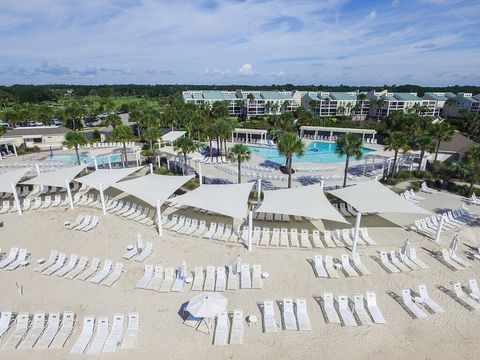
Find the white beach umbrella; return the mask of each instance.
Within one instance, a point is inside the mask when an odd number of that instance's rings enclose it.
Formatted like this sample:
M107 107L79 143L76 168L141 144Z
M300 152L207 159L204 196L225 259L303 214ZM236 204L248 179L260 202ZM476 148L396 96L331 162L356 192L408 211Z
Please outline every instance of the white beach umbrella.
M410 252L410 241L407 239L402 246L400 252L400 254L403 260Z
M218 293L210 292L206 292L198 295L192 298L188 303L186 310L193 316L199 318L212 318L222 312L226 310L228 301L224 296Z
M455 235L455 236L450 244L449 249L450 254L454 254L456 251L458 247L458 235Z

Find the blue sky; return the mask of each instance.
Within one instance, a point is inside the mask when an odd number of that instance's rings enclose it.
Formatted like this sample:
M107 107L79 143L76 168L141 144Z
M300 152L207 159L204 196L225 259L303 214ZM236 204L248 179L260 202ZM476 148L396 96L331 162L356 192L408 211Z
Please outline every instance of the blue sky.
M142 0L1 0L0 5L0 84L25 83L39 84L46 83L104 84L121 83L168 84L182 83L195 84L325 84L373 85L414 83L422 85L480 85L480 1L442 0L221 0L186 0L180 1Z

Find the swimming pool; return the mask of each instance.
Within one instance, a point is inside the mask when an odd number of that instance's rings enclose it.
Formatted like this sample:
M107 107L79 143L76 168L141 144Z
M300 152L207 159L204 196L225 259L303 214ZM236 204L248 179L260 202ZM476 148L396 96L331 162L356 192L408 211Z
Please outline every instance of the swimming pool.
M76 154L66 154L64 155L53 155L51 160L67 162L77 163L77 158ZM108 156L104 155L105 156L96 156L98 166L99 165L107 165L109 161ZM80 159L82 163L93 163L95 157L88 155L80 155ZM110 156L111 162L116 162L121 161L121 154L111 154Z
M293 156L293 162L299 163L300 162L326 163L345 162L345 156L340 157L335 153L336 147L336 143L316 142L312 142L305 150L303 157ZM266 160L280 164L285 164L285 158L279 154L276 147L271 147L249 146L252 153L258 155ZM361 152L365 154L375 150L363 147Z

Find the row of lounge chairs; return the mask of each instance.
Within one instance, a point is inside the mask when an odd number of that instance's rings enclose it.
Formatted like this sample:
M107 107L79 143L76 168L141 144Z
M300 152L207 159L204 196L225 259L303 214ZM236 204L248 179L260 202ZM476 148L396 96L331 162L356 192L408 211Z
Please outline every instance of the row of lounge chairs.
M415 248L411 247L408 251L408 253L398 253L394 251L379 251L379 255L376 259L383 268L389 273L393 273L408 272L414 270L428 269L430 267L422 261L422 260L418 258Z
M63 206L68 204L68 197L62 198L62 195L55 195L54 200L50 195L45 196L43 202L41 197L34 198L33 204L30 198L25 198L22 203L22 211L25 212L29 210L33 210L46 209L46 208ZM13 201L11 204L9 200L4 200L2 203L2 207L0 210L0 214L10 212L16 212L17 210L16 205Z
M467 199L467 203L471 205L480 205L480 201L477 197L475 193L471 193L473 194L468 198Z
M281 326L283 330L307 331L311 330L311 326L306 304L306 299L298 299L294 302L291 298L285 298L280 301L276 302L281 312ZM259 305L262 312L263 320L263 331L266 333L276 333L280 327L276 319L273 301L268 300Z
M456 300L469 310L480 311L480 290L476 279L469 279L469 289L465 293L464 288L460 282L456 282L452 283L455 299Z
M354 277L370 275L371 273L362 262L358 253L354 253L351 260L348 254L342 254L340 261L336 261L340 266L335 263L332 256L325 256L325 258L320 254L315 255L313 263L313 267L317 278L326 278L335 279L339 278L339 272L336 268L341 268L346 277Z
M146 246L144 247L142 238L140 234L137 236L137 240L135 244L128 247L126 252L123 256L123 258L128 260L132 259L139 262L142 262L153 253L153 242L146 242Z
M145 267L144 274L141 279L137 282L136 287L138 289L150 290L163 293L176 292L182 292L186 282L186 265L179 266L175 271L174 267L164 267L160 265L152 266L154 265L146 265Z
M227 312L223 312L217 315L217 317L214 335L214 345L218 346L219 345L235 344L238 345L243 344L244 336L244 316L242 310L235 310L230 314ZM187 325L188 324L194 325L194 320L190 319L190 322L187 321Z
M97 216L85 215L79 215L73 223L67 222L65 224L65 228L74 230L83 231L87 232L93 229L97 226L99 222L99 218Z
M456 271L459 270L463 270L468 267L473 265L472 264L458 256L455 251L450 250L452 249L443 249L441 250L441 254L439 257L438 253L435 257L452 270Z
M130 349L135 348L139 330L139 317L138 313L134 312L128 314L128 325L124 331L125 314L121 313L114 314L113 321L110 325L108 316L101 316L96 319L94 316L85 316L83 322L83 327L81 332L70 351L71 354L80 354L84 353L88 354L111 353L117 352L120 349Z
M20 313L16 314L8 311L3 311L0 316L0 340L7 335L10 329L15 328L3 346L3 350L24 349L62 349L71 335L76 322L76 316L74 312L65 312L62 314L59 312L44 313L46 312L35 312L32 316L28 313Z
M2 257L1 256L2 253L0 248L0 269L11 271L15 270L23 266L27 266L29 264L29 260L30 255L26 248L19 249L16 247L12 247L8 253Z
M103 266L100 266L100 259L94 257L88 267L88 257L80 257L74 253L67 259L65 253L59 253L56 250L52 250L48 259L44 262L40 262L34 270L45 275L62 277L66 279L76 279L85 281L110 287L116 283L120 277L124 274L123 263L116 263L112 269L112 260L105 260Z
M422 219L415 220L415 224L414 228L417 232L430 238L435 239L438 229L440 221L443 216L443 225L442 230L446 231L459 229L461 227L471 223L477 220L476 216L471 215L468 210L461 208L450 210L438 215L436 215Z
M95 143L90 143L82 146L83 149L96 148L106 148L119 147L123 147L123 143L121 142L93 142ZM135 142L127 142L124 144L128 147L132 147L135 146Z

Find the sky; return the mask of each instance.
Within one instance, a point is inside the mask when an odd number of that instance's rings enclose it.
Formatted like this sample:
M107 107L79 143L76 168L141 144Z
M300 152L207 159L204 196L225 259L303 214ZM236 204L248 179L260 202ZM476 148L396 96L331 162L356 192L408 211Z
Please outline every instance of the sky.
M187 0L180 1L146 0L0 0L0 84L120 84L124 83L151 84L239 84L247 85L294 84L352 85L415 84L429 86L466 85L480 85L480 1L442 0Z

